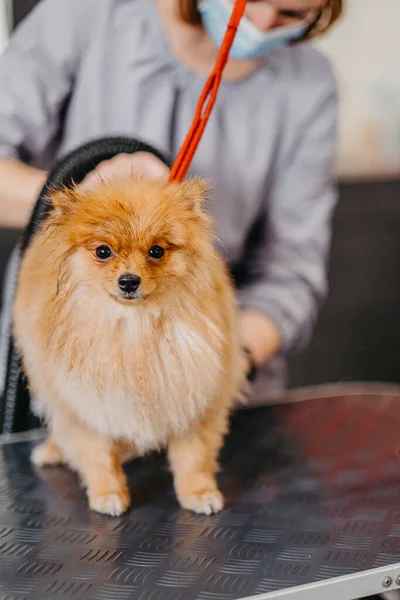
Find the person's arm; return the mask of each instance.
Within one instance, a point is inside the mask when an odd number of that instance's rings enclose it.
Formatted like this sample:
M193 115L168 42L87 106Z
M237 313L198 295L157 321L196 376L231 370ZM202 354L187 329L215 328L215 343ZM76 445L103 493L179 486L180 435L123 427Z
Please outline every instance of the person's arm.
M0 60L0 226L13 227L23 227L26 223L45 178L45 172L22 163L22 159L35 164L59 130L59 116L61 107L71 90L78 62L89 34L91 2L79 0L42 0L17 28Z
M301 117L296 136L286 154L286 159L280 163L273 184L269 190L266 208L267 213L265 238L254 256L258 276L238 291L239 300L242 311L241 334L257 365L267 362L277 352L290 352L303 347L309 340L317 317L319 305L326 292L326 265L330 242L332 212L336 203L336 194L332 180L333 163L336 147L337 99L335 81L329 66L322 57L319 65L321 72L314 73L314 84L307 95L311 100L302 112L299 104L298 111Z
M19 161L12 159L0 159L0 226L7 228L22 228L28 221L32 211L32 208L46 180L47 175L45 171L39 170L24 164Z

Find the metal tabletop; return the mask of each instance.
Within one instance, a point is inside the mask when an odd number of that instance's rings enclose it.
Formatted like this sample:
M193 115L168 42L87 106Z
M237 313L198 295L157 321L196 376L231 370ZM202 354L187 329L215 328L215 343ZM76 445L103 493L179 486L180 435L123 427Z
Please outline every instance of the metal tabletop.
M223 451L220 483L229 505L221 514L210 517L194 515L178 508L163 455L134 461L127 467L134 505L128 514L120 518L104 517L90 512L76 476L64 468L50 468L35 472L29 462L29 454L40 433L3 437L0 448L0 600L51 600L80 598L88 600L235 600L244 598L310 600L348 600L400 587L400 518L400 389L381 386L336 387L327 394L318 393L289 396L290 404L239 411L232 418L232 429Z

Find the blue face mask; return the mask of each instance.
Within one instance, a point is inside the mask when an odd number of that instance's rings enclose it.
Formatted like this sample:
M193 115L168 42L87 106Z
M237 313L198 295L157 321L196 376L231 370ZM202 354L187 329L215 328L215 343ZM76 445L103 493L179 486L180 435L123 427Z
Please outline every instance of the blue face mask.
M301 38L307 30L309 23L304 21L291 25L277 28L264 32L259 31L250 20L243 16L237 31L230 53L230 57L240 60L255 60L266 56L295 40ZM201 0L198 4L198 9L201 15L203 26L212 41L219 47L222 43L233 8L232 0Z

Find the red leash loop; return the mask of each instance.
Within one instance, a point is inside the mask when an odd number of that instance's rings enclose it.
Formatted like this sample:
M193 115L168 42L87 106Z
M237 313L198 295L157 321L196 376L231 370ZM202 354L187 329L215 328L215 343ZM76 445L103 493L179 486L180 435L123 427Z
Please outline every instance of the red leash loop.
M220 48L214 68L206 83L200 96L192 123L185 139L170 172L169 181L182 181L187 173L204 131L215 102L221 82L223 72L227 62L230 50L234 40L241 18L242 18L247 0L236 0L228 25L227 30Z

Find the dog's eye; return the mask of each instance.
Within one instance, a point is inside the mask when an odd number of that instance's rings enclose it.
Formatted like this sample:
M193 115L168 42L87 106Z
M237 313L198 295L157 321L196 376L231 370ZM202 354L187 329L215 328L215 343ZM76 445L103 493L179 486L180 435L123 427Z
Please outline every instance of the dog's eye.
M152 258L156 259L160 259L162 258L164 254L164 250L161 246L155 245L151 247L148 253L148 255Z
M95 253L98 258L102 260L105 260L109 258L113 255L112 250L106 245L102 245L97 248L96 247Z

